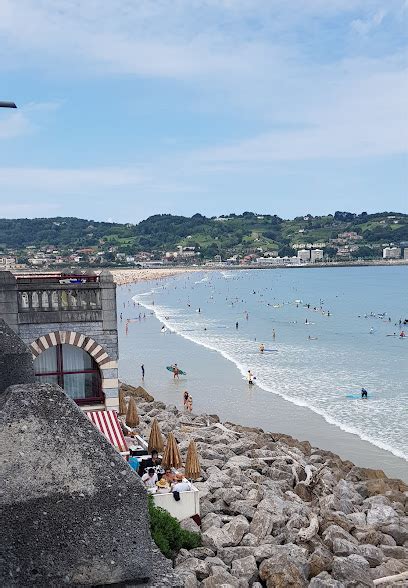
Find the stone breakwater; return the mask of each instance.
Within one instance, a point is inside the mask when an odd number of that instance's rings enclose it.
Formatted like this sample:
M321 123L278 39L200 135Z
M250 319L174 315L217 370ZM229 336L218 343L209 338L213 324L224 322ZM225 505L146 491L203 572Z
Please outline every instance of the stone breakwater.
M313 447L306 441L301 442L282 434L265 432L261 429L242 427L228 422L221 424L217 416L188 414L158 401L148 402L138 397L138 410L141 417L141 433L148 435L152 418L158 419L163 434L174 431L184 460L190 439L196 440L202 470L200 480L195 483L201 494L201 529L190 519L181 523L184 527L201 533L203 546L190 551L181 550L174 563L176 572L186 587L256 587L279 588L311 586L315 588L334 587L368 587L376 585L375 580L408 572L408 487L403 481L388 479L382 471L360 468L332 453ZM407 578L390 581L379 585L408 586Z

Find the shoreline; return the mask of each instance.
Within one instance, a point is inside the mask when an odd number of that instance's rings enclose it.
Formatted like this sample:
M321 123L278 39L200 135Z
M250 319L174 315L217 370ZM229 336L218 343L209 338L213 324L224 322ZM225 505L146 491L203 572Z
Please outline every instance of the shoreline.
M311 269L328 268L351 267L383 267L408 266L408 260L401 259L389 261L381 260L348 262L346 261L317 263L309 264L305 263L301 265L272 265L266 264L236 265L228 265L220 264L216 265L188 266L180 266L169 268L165 267L161 268L134 268L113 269L107 268L111 273L117 285L122 285L146 281L162 279L189 272L228 271L263 270L290 269Z

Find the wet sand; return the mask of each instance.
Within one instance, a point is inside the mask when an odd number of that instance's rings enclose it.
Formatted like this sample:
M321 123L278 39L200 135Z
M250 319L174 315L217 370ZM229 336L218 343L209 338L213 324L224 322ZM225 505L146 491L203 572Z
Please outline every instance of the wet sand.
M408 462L361 439L356 435L343 431L338 427L328 423L320 416L306 408L297 406L273 394L273 410L271 410L271 394L255 386L250 387L233 364L215 352L195 344L173 333L160 334L161 323L152 315L146 312L146 319L129 323L127 336L125 332L125 320L119 326L120 359L119 374L121 379L133 385L142 385L157 399L182 407L182 393L187 389L193 397L193 411L198 413L205 412L216 414L222 419L249 426L257 426L269 431L288 434L301 440L307 440L314 446L331 451L361 466L384 470L387 475L408 481ZM174 362L187 371L187 377L174 381L172 375L164 368ZM123 302L129 300L131 293L125 288L118 288L118 308L123 310ZM146 375L142 382L140 365L144 363ZM145 310L140 306L137 310L143 314ZM133 309L128 310L135 315Z

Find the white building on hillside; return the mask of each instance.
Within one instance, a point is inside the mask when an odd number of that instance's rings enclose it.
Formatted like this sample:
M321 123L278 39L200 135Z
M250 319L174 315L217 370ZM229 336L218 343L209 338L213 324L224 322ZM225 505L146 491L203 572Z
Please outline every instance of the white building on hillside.
M383 250L383 258L386 259L397 259L401 257L401 249L398 247L385 247Z
M302 262L309 262L310 260L310 250L308 249L302 249L297 251L297 258Z
M310 258L312 263L314 263L317 261L322 261L323 259L323 250L321 249L312 249L310 253L311 257Z

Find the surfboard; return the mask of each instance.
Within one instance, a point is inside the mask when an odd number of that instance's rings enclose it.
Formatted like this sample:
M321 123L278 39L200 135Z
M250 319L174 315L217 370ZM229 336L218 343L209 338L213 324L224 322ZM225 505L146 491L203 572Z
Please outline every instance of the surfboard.
M166 369L171 372L173 373L173 367L171 366L167 366ZM179 375L186 375L186 372L182 371L184 370L179 369Z
M373 397L373 394L369 393L367 397L362 397L360 392L360 394L348 394L347 393L346 398L351 399L361 399L365 400Z
M278 352L278 349L264 349L264 352Z

